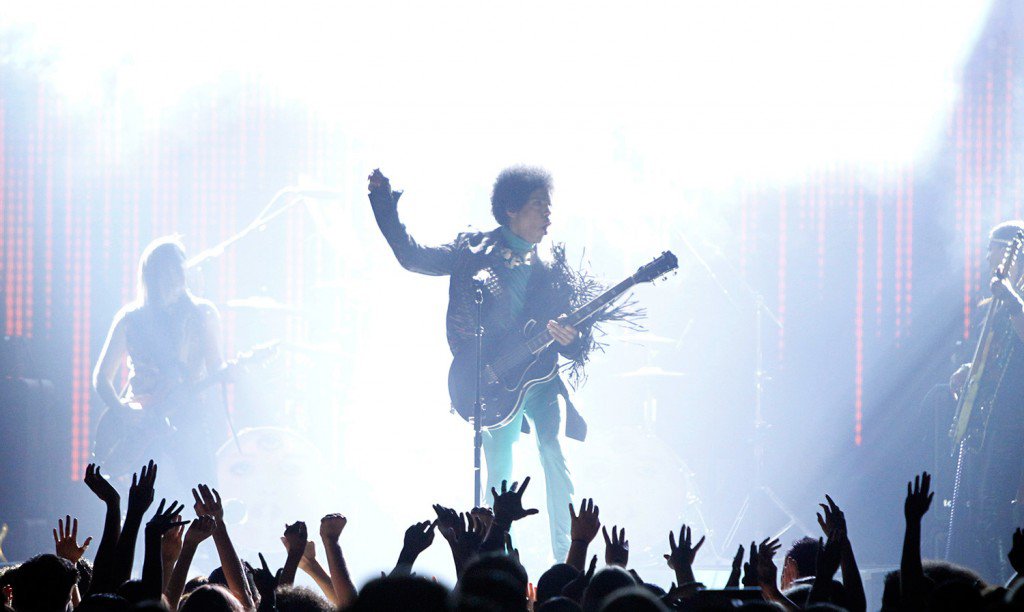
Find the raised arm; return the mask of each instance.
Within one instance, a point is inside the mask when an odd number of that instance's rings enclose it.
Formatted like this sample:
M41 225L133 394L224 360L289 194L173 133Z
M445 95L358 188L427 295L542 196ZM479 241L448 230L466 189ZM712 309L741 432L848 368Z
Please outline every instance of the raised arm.
M245 578L242 564L236 552L223 519L223 509L221 497L217 491L204 484L199 484L197 488L191 490L196 503L194 508L198 516L210 515L216 520L216 527L213 533L213 537L224 574L229 589L247 611L255 607L254 600Z
M121 525L120 495L109 482L101 475L100 467L90 463L86 469L84 481L88 488L106 505L106 512L104 526L94 563L94 577L90 588L92 592L104 592L99 589L107 585L112 589L117 587L113 583L112 576L114 552L120 535ZM83 593L83 597L89 594Z
M827 537L832 537L832 533L837 530L841 530L846 536L842 539L843 545L841 551L841 566L842 578L847 597L847 603L851 612L863 612L867 609L866 596L862 580L849 537L844 513L833 500L830 496L826 495L827 504L819 504L823 512L817 514L819 524Z
M145 599L159 599L164 590L164 574L162 565L163 555L162 539L165 533L190 521L180 521L178 514L184 506L174 501L165 509L166 500L162 499L155 514L145 527L144 542L144 560L142 574L142 585L146 594Z
M321 521L320 532L324 546L331 578L331 582L340 608L344 608L348 606L356 599L356 590L349 573L339 540L341 533L347 524L347 519L343 515L335 513L324 516Z
M419 523L415 523L406 530L402 549L391 575L410 575L414 564L419 555L432 544L434 537L434 531L438 521L425 521Z
M294 583L296 573L306 549L308 540L306 524L300 520L290 525L286 525L283 537L286 544L287 554L286 561L278 581L278 585L290 585Z
M216 520L212 516L206 515L193 520L185 533L181 551L175 563L165 590L169 610L176 610L188 578L188 573L197 548L200 543L213 535L216 525Z
M337 597L334 591L330 575L316 559L316 547L315 542L310 540L306 544L303 554L299 562L299 569L303 570L318 586L326 598L331 602L332 606L337 606ZM288 547L288 543L283 536L281 539L287 551Z
M400 264L408 270L422 274L438 276L452 274L455 262L455 246L451 244L434 247L423 246L416 242L399 219L397 204L403 192L392 191L389 179L382 174L379 169L375 169L368 177L368 194L377 224Z
M908 609L923 608L925 599L925 580L920 551L922 518L929 508L934 494L930 492L930 474L923 472L920 476L916 476L913 483L908 482L904 509L906 522L906 528L900 569L901 601L903 608Z
M154 500L154 489L158 467L152 460L137 475L133 474L133 480L130 489L125 519L113 558L112 585L115 589L124 582L130 579L133 566L137 537L143 516Z

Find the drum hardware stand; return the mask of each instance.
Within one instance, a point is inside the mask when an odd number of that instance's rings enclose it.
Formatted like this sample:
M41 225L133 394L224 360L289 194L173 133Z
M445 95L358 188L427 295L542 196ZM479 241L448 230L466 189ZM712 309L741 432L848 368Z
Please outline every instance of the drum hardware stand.
M734 268L732 276L740 282L745 293L754 298L755 306L755 359L754 382L755 397L754 408L754 476L753 483L746 493L735 518L719 549L725 552L731 548L740 526L754 502L754 496L760 494L770 504L775 506L788 519L784 525L768 536L778 537L795 525L806 533L812 533L764 481L764 460L767 431L771 425L763 418L763 397L765 382L770 379L764 367L763 339L766 315L779 330L783 330L783 324L767 305L762 294L749 284ZM682 232L676 232L694 258L709 275L717 287L730 303L740 311L744 310L720 281L711 267ZM761 524L754 524L755 533L761 534L765 529Z

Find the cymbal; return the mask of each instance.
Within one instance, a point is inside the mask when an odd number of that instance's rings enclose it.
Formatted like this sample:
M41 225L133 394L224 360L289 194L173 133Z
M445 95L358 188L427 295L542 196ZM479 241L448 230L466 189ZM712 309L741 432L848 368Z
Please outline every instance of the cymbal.
M298 315L303 315L302 310L293 306L283 303L271 297L265 296L254 296L247 298L238 298L229 300L225 302L225 306L232 309L240 309L279 312Z
M616 375L619 377L640 378L638 377L659 378L671 378L688 376L683 372L666 370L657 366L644 366L638 369Z

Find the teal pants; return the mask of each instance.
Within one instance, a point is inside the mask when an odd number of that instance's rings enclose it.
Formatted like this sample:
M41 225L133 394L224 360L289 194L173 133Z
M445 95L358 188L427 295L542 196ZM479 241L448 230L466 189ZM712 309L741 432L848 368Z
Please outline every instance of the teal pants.
M523 408L516 419L502 428L484 432L482 442L487 466L487 484L484 491L486 499L491 500L491 487L500 492L502 479L507 481L510 487L513 481L521 481L528 475L512 474L512 446L520 437L523 416L529 420L536 438L544 475L552 548L556 562L565 562L570 543L570 516L568 507L573 493L573 487L558 437L561 421L558 403L557 385L549 382L531 388L524 399Z

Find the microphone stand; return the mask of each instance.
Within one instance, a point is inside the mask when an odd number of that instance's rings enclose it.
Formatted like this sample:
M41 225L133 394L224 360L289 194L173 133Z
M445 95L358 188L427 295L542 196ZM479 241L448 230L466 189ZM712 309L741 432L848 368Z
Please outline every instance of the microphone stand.
M473 440L474 482L474 507L482 506L481 463L482 435L481 423L482 411L481 385L482 371L482 341L483 335L482 316L483 294L483 281L474 278L473 282L475 289L474 301L476 305L476 372L473 426L474 436Z

